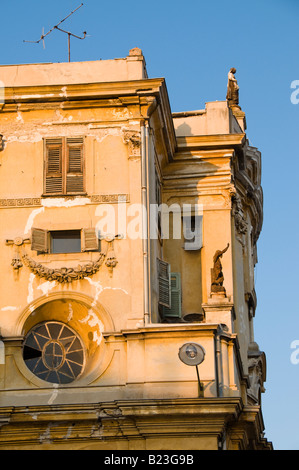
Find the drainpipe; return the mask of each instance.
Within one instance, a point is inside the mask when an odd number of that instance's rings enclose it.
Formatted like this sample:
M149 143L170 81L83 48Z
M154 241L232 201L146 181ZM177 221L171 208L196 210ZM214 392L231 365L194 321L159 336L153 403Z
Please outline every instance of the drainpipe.
M147 117L141 126L141 187L142 209L142 230L143 262L144 284L144 325L147 325L150 321L150 257L149 248L150 244L149 235L149 221L150 213L148 189L149 165L149 121L151 116L158 107L157 99L152 97L148 99L149 106L147 112Z
M220 382L221 364L221 350L219 332L217 327L217 329L214 334L215 354L215 375L216 389L217 397L223 396L222 395L222 390L220 386Z
M141 191L142 213L142 238L143 260L143 278L144 306L144 325L148 324L150 320L149 315L149 261L148 238L148 199L147 176L148 145L148 128L142 123L141 130Z

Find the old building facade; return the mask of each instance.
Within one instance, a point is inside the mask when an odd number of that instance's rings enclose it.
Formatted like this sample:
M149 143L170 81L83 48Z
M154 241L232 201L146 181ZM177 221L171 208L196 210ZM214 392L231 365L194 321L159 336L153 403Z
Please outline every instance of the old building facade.
M248 144L245 115L235 99L207 103L204 110L176 113L171 112L165 80L148 78L141 49L135 48L123 59L79 63L0 66L0 77L6 88L0 114L1 150L0 155L0 199L1 233L0 244L2 275L0 303L0 449L97 449L101 450L184 449L272 449L265 436L260 397L267 377L265 355L255 342L253 324L255 312L254 266L257 261L257 243L263 220L260 152Z

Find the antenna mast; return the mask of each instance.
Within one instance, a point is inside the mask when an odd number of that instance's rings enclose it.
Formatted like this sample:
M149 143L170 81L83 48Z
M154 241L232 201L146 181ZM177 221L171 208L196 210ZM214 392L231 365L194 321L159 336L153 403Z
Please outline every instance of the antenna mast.
M62 23L80 8L84 5L83 4L82 2L76 9L72 11L56 25L51 28L45 35L43 30L43 32L40 38L36 41L31 41L23 40L23 42L32 43L38 43L41 41L43 42L43 46L45 49L45 40L44 42L45 37L49 35L52 31L57 30L67 34L68 36L68 59L69 63L71 61L70 46L70 40L71 36L81 40L85 39L87 34L85 30L83 33L83 37L74 34L69 31L64 30L59 27Z

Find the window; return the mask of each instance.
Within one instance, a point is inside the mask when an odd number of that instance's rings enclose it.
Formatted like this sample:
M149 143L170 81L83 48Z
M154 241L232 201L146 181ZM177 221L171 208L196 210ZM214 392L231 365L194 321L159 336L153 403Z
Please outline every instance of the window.
M81 230L71 230L69 231L50 231L50 247L51 253L72 253L81 252Z
M31 250L40 253L74 253L92 251L99 251L99 240L95 228L78 230L72 230L50 231L33 227L32 231L31 246Z
M51 383L66 384L75 380L81 373L83 369L84 359L84 350L80 339L76 333L67 326L62 323L50 321L36 325L29 333L24 340L23 353L23 358L28 369L32 372L39 378Z
M61 137L59 138L48 138L44 140L44 195L84 194L84 141L83 137Z

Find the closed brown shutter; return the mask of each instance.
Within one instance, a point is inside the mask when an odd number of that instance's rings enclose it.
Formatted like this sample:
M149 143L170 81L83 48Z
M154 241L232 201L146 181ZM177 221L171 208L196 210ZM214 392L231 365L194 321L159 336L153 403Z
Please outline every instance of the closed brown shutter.
M98 251L99 247L99 241L95 228L92 228L88 229L83 229L82 232L82 251Z
M158 264L158 278L159 300L159 304L164 306L165 307L171 308L171 283L170 270L170 266L171 265L166 262L159 259L157 260Z
M83 165L84 165L83 156L83 137L75 137L73 138L67 138L66 143L66 156L67 160L66 165L66 193L80 193L84 192Z
M32 228L31 246L31 250L39 252L44 253L48 252L48 231L42 229Z
M63 194L63 181L62 158L62 154L63 144L61 138L54 139L45 139L45 186L44 190L45 194Z

